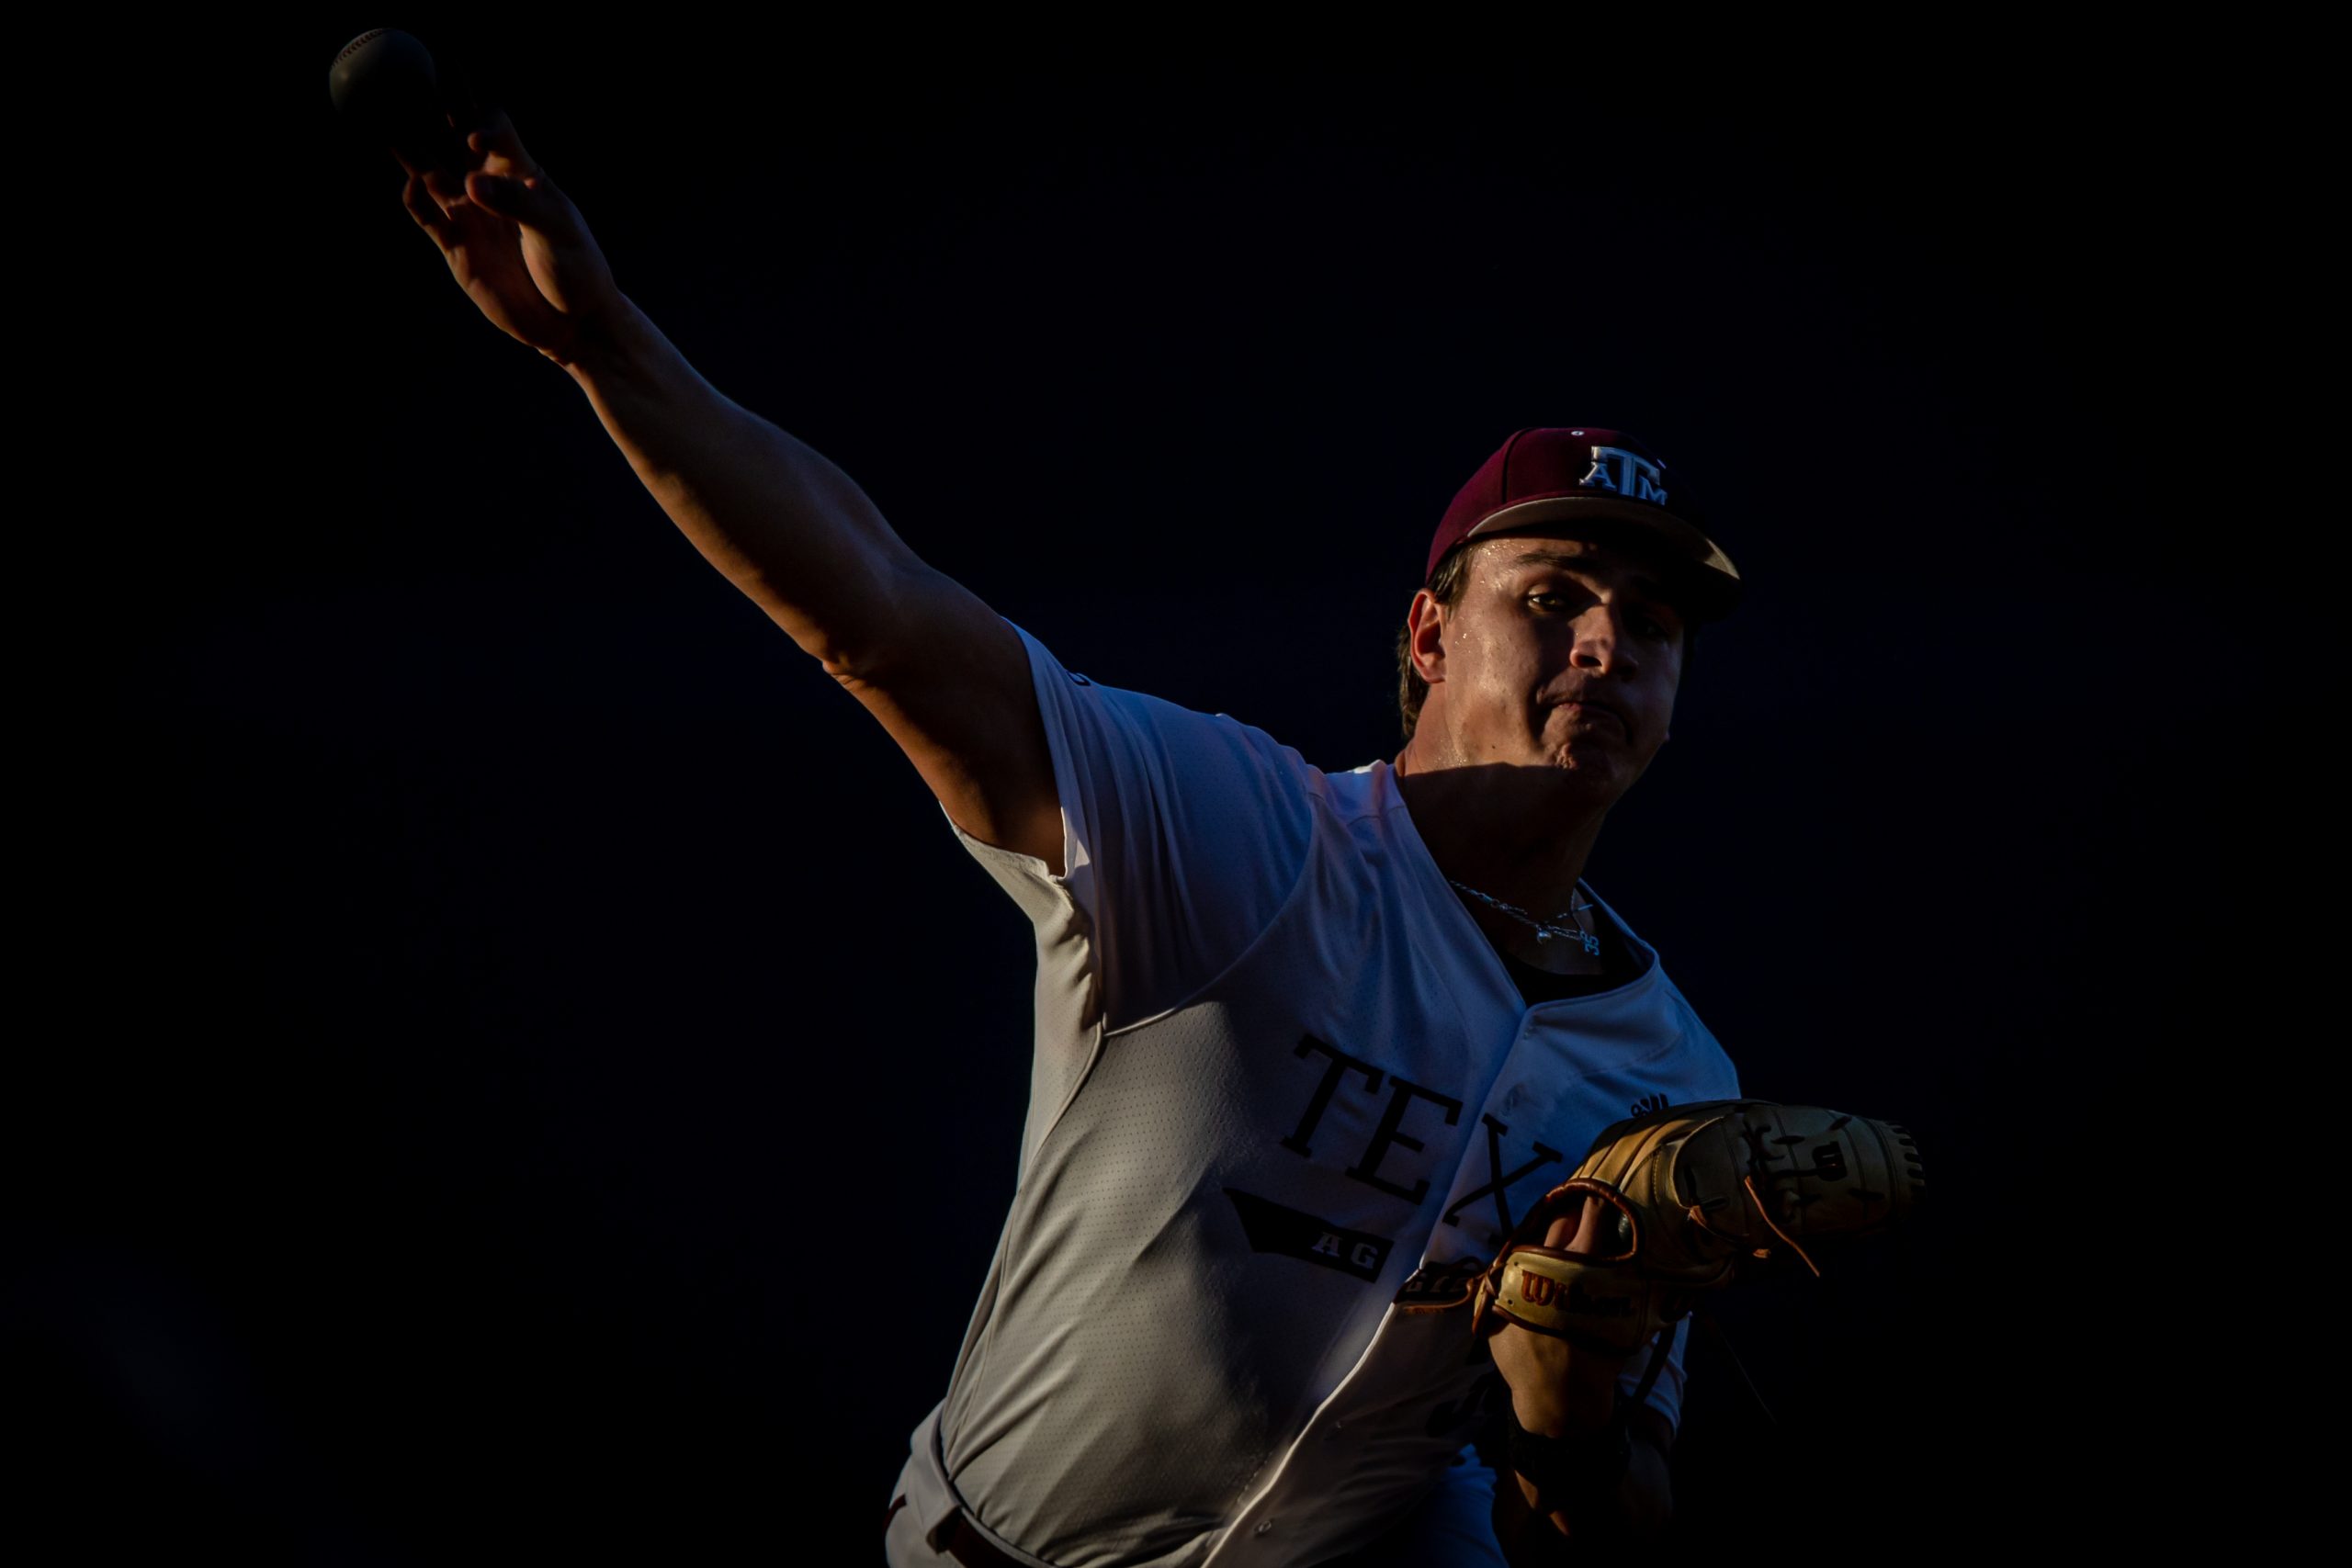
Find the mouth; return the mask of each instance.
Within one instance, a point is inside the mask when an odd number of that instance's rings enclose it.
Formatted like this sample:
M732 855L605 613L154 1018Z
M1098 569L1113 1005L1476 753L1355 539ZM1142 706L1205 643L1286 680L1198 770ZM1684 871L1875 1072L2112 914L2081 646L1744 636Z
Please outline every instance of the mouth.
M1620 732L1630 736L1630 726L1623 713L1612 705L1601 700L1585 698L1571 700L1555 705L1558 710L1570 716L1571 721L1586 725L1612 724Z

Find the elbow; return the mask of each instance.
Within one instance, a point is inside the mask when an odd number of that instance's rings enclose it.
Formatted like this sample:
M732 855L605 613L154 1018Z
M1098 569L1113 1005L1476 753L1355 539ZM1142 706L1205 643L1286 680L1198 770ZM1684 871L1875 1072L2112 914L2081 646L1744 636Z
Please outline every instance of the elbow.
M918 658L922 642L938 629L927 606L931 597L923 580L932 570L911 557L907 563L863 563L852 581L835 581L839 593L817 614L770 604L769 613L836 682L852 691L887 682L892 672Z

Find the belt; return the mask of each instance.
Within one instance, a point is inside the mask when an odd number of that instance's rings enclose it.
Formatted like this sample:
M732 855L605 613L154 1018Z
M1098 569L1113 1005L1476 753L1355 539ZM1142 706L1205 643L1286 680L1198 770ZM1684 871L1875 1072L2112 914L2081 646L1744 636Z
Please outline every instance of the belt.
M942 1543L944 1551L966 1568L1025 1568L996 1547L973 1526L967 1516L959 1510L956 1514ZM907 1502L902 1495L893 1500L886 1516L886 1525Z

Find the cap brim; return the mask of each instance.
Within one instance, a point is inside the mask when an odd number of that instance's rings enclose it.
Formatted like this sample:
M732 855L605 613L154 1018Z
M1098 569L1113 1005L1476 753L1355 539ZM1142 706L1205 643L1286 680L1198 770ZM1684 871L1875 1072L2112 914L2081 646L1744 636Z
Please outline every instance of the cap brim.
M1500 509L1481 521L1464 536L1463 544L1499 535L1537 531L1551 524L1565 523L1610 525L1614 533L1621 525L1664 546L1673 562L1688 570L1677 572L1678 586L1690 602L1690 609L1699 619L1720 619L1736 606L1742 585L1736 568L1717 545L1696 526L1653 505L1607 496L1565 495L1532 499Z

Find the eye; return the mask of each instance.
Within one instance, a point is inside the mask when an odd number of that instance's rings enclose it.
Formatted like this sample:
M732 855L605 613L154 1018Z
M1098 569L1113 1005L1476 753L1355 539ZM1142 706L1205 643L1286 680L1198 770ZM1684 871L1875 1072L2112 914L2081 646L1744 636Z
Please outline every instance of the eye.
M1673 640L1680 635L1680 618L1671 607L1660 605L1654 600L1628 604L1627 623L1635 634L1646 639L1660 641Z

